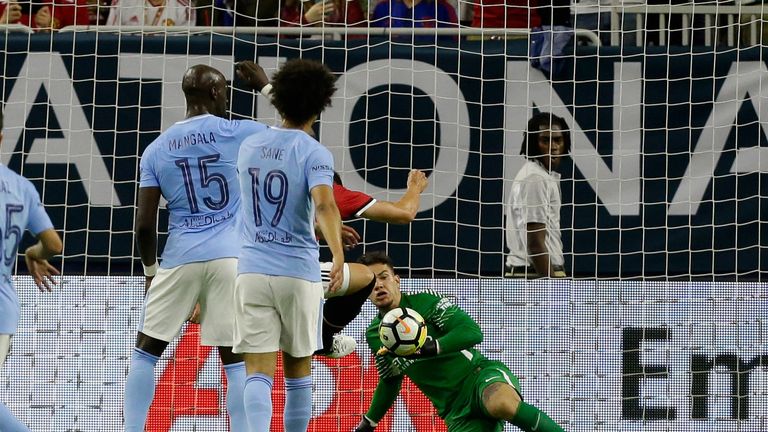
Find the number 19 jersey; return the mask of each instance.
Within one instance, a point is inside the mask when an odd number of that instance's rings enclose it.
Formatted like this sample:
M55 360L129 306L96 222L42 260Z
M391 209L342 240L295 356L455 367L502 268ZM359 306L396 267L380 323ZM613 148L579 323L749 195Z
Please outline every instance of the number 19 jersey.
M333 186L333 159L330 151L303 131L271 127L266 131L255 135L245 141L241 147L238 162L243 211L242 249L239 259L238 273L256 273L275 276L285 276L303 279L312 282L320 282L319 249L314 230L314 208L310 193L311 189L319 185Z
M238 218L240 203L240 196L236 164L239 147L245 138L266 129L266 125L250 120L228 120L208 114L186 119L174 124L154 140L143 153L140 164L141 174L140 187L159 187L168 204L169 218L168 239L162 255L161 268L172 268L182 264L237 257L239 250Z

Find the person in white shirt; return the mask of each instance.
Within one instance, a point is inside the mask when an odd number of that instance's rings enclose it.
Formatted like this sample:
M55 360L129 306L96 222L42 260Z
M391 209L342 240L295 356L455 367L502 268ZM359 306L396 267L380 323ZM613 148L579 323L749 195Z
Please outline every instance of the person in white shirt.
M571 144L568 127L564 119L550 113L538 113L529 120L521 152L528 159L514 178L506 213L506 238L509 251L505 266L505 277L565 277L563 250L560 229L560 211L561 205L560 174L554 171L559 167L562 158L569 153Z
M191 6L189 0L114 0L106 24L110 26L194 26L196 19L195 11Z

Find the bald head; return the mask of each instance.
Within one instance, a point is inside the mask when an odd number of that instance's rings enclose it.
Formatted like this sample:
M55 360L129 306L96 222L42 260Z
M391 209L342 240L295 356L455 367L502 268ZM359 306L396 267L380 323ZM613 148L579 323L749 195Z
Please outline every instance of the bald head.
M208 113L222 117L226 115L227 103L227 83L223 74L215 68L203 64L190 67L185 73L182 80L182 90L185 96L187 103L187 117Z

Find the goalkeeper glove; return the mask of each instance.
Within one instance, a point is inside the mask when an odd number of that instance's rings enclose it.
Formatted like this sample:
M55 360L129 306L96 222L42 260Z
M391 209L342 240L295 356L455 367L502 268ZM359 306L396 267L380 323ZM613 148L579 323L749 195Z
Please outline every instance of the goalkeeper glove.
M418 359L432 357L439 355L439 348L436 340L430 338L426 340L422 347L418 349L415 353L401 357L409 359ZM385 347L382 346L376 353L378 355L385 355L390 354L396 356L396 354L390 351Z
M372 432L374 431L377 424L378 423L375 423L364 415L363 414L361 421L357 427L355 428L353 432Z

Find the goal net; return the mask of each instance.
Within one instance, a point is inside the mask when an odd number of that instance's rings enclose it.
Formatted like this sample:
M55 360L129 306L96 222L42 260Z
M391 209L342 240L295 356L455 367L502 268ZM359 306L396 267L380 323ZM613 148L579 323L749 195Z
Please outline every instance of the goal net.
M406 290L433 289L447 296L477 320L486 335L480 349L487 357L505 362L520 378L522 395L570 431L638 431L675 430L752 431L768 429L768 287L761 281L765 267L764 195L768 73L764 59L762 6L677 5L574 8L576 25L601 11L595 32L556 26L553 31L496 31L469 26L471 4L455 4L462 32L442 28L413 30L334 26L272 27L270 23L233 32L222 26L227 5L213 2L208 28L171 30L99 27L46 34L3 31L0 70L4 124L0 160L33 181L66 246L63 257L52 260L64 275L54 293L39 293L19 262L15 279L22 315L10 355L0 374L0 401L33 430L122 431L123 390L143 300L143 282L133 232L140 154L159 133L185 116L180 83L185 68L201 62L218 68L231 83L231 116L279 124L279 116L266 99L248 91L234 78L233 63L245 59L256 61L272 74L285 59L304 57L324 61L338 77L337 93L315 127L318 139L331 150L344 185L383 201L397 201L405 194L410 169L424 169L430 180L415 221L403 226L360 220L348 222L364 237L361 246L347 254L350 262L369 251L386 250L394 259ZM527 121L536 112L552 112L567 122L573 149L560 165L560 222L567 280L504 279L508 207L512 181L526 160L521 154ZM198 326L189 324L167 350L155 370L157 385L147 429L154 431L228 431L223 373L215 350L200 345ZM313 431L351 431L369 405L378 377L363 334L376 311L370 304L344 332L358 340L358 351L342 360L314 359ZM426 399L410 382L377 431L446 431ZM282 430L283 387L280 374L276 377L273 430ZM160 250L167 227L167 211L160 210Z

